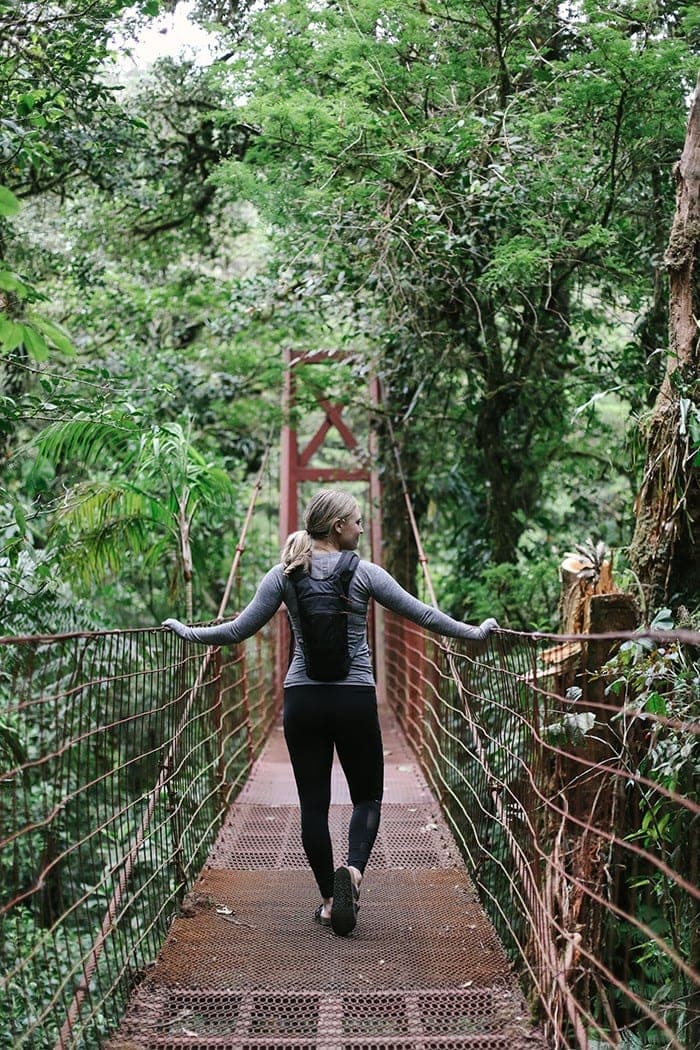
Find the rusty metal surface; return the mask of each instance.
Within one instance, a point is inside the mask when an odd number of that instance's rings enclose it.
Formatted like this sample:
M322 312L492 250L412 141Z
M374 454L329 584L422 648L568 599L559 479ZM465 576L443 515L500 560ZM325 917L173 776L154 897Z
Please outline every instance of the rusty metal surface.
M512 993L500 987L489 987L474 991L467 989L446 992L427 988L404 994L371 991L347 994L223 992L203 992L162 989L140 996L132 1015L140 1024L139 1045L174 1050L187 1047L210 1048L316 1047L349 1050L370 1050L374 1047L414 1048L467 1047L494 1050L542 1046L535 1035L528 1032L527 1017L517 1009Z
M428 987L451 989L468 980L477 985L508 978L507 962L466 877L456 870L386 871L365 876L357 929L351 938L338 938L311 920L317 892L309 874L299 871L234 872L211 869L204 872L195 887L196 904L190 917L176 919L158 962L158 980L163 983L201 988L312 990L363 991L377 983L384 989L414 989L418 974Z
M216 841L206 865L171 929L157 962L133 996L121 1029L108 1045L111 1050L212 1050L216 1048L350 1050L469 1048L476 1050L518 1050L546 1045L527 1019L524 1003L499 942L482 909L449 832L394 722L383 712L387 791L377 843L363 883L357 929L345 939L312 921L318 893L301 848L294 784L280 728L276 728ZM330 824L337 863L343 860L350 806L341 772L334 770Z
M238 870L308 868L301 840L298 807L292 806L240 805L233 807L210 853L208 867ZM460 858L454 842L448 837L438 806L434 803L430 805L384 805L377 839L372 853L371 870L382 868L442 868L459 866ZM329 820L334 856L343 861L347 833L352 807L348 805L332 805Z

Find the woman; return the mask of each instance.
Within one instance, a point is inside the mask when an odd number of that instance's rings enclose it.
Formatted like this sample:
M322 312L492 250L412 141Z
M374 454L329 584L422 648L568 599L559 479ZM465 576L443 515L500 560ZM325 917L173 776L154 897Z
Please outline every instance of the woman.
M497 623L490 618L477 628L455 620L408 594L386 571L368 561L359 561L349 584L348 647L351 657L349 673L335 681L317 681L307 674L301 623L294 581L300 570L315 579L330 577L343 551L355 551L363 532L359 506L351 494L333 489L319 491L305 507L304 529L287 537L281 562L266 573L252 601L235 620L208 628L190 628L171 618L162 624L187 640L213 645L237 644L257 632L284 602L290 615L294 639L293 656L284 683L284 731L299 795L303 846L323 899L313 915L316 921L345 936L355 928L360 885L378 831L383 785L383 752L370 650L367 641L367 619L369 598L438 634L483 642ZM345 775L353 805L349 829L349 846L346 864L334 871L328 820L334 746Z

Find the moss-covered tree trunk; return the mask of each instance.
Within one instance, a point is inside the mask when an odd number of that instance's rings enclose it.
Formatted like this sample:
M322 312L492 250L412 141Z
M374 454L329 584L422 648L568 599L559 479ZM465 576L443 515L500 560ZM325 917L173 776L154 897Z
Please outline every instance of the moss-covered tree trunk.
M644 476L636 507L636 524L630 558L645 591L649 607L700 593L700 471L697 465L698 456L697 434L700 423L700 252L700 77L689 117L685 146L676 169L677 191L676 213L664 261L669 275L669 345L665 376L646 428L647 452Z

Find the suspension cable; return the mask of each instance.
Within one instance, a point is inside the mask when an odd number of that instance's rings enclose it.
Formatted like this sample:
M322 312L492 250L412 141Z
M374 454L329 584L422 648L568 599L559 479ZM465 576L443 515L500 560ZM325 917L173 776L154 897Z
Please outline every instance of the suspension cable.
M235 578L241 559L242 555L246 548L245 542L248 530L263 483L264 476L269 458L272 445L270 441L266 447L256 478L246 514L241 530L240 536L235 551L227 581L217 614L217 618L222 618L228 603Z
M433 606L437 608L437 602L431 576L428 567L428 560L423 547L403 467L390 416L387 415L386 419L395 460L397 467L397 472L406 506L411 528L426 586Z

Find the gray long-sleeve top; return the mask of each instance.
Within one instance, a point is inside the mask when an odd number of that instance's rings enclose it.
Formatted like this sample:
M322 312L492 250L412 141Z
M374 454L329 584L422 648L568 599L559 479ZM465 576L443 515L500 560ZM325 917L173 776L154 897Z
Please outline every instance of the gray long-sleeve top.
M354 654L348 675L336 684L351 685L373 685L374 681L367 635L367 620L369 601L372 597L386 608L437 634L483 643L497 623L494 619L487 619L478 627L463 623L422 602L407 592L383 568L361 559L350 583L349 596L351 607L348 623L348 650ZM330 684L310 679L305 670L302 634L293 584L284 573L282 564L278 564L268 571L262 580L252 600L235 620L204 628L189 627L174 619L164 620L164 625L186 640L211 645L234 645L252 636L270 620L283 602L287 606L294 635L294 653L284 682L285 686ZM340 553L313 553L311 573L314 578L324 578L332 573Z

